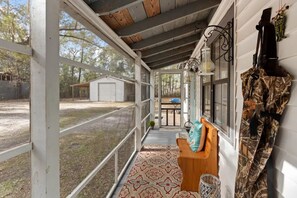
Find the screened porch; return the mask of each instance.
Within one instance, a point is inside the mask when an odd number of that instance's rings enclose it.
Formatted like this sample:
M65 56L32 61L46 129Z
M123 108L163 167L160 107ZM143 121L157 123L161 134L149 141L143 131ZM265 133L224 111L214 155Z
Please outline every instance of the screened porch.
M118 190L119 182L127 172L127 168L132 166L131 162L145 145L175 145L175 133L183 131L184 122L195 118L195 78L190 82L184 82L184 69L178 65L189 58L202 34L202 30L210 20L219 5L219 1L202 2L198 1L126 1L73 1L7 0L1 2L1 58L1 72L11 71L16 77L9 81L2 80L1 97L1 130L1 196L6 197L111 197ZM94 94L98 96L98 101L94 101ZM169 70L160 69L171 65ZM153 132L145 139L154 126ZM105 81L95 81L106 77ZM126 27L132 30L125 31Z
M0 4L0 181L0 197L49 197L129 197L126 183L134 183L136 195L159 197L199 197L197 192L180 191L181 173L176 162L179 152L176 142L176 134L181 132L186 133L186 125L204 117L218 130L218 165L222 197L233 197L235 185L239 145L239 135L242 103L240 74L251 66L250 56L254 53L256 36L254 30L263 8L270 6L277 10L278 1L210 0L108 0L2 0ZM279 197L294 197L296 182L297 168L296 152L293 148L296 132L293 116L296 112L296 99L291 99L281 132L285 131L276 142L269 169L271 175L268 179L271 188L270 193ZM292 73L297 72L292 66L296 58L296 26L292 19L288 18L289 37L278 44L281 63ZM163 188L162 192L155 191L153 185L145 191L141 190L141 184L150 184L148 180L142 179L136 181L128 177L136 173L132 167L138 167L139 178L144 178L145 169L148 163L145 159L150 160L151 165L160 163L163 172L149 172L150 178ZM296 0L289 0L290 7L289 14L296 17ZM206 52L208 52L209 64L203 66ZM221 28L222 32L213 32L215 27ZM294 79L292 91L296 90L296 83ZM161 159L152 157L160 154Z

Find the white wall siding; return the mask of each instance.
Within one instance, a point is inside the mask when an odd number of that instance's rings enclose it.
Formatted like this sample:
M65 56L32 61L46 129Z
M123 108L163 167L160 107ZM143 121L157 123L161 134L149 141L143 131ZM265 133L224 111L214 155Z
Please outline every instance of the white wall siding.
M276 141L276 145L272 154L272 167L269 171L269 182L272 186L272 194L277 197L283 197L290 198L296 197L297 191L297 151L296 147L297 137L296 119L297 111L297 82L295 79L293 82L291 98L282 118L281 125ZM237 62L235 74L236 76L236 95L236 110L235 114L236 124L236 132L238 137L242 110L242 92L240 74L248 69L252 66L252 54L255 52L257 32L255 27L260 19L263 9L270 7L274 8L271 15L275 15L276 11L279 7L279 0L265 0L261 1L255 0L248 1L241 0L236 3L237 14L235 17L235 21L237 26L236 33L237 38L235 49L237 53ZM297 0L282 1L291 7L287 12L288 16L286 33L288 37L280 42L278 44L278 53L280 64L292 74L297 79L297 46L297 25L296 21L297 17ZM232 162L237 161L236 157L230 155L229 161ZM224 169L222 162L220 166L221 173ZM233 170L233 172L227 174L236 175L236 170Z
M238 159L237 153L232 145L222 137L220 137L219 140L220 151L219 156L219 175L221 183L221 193L222 197L230 198L233 197L235 185L235 181L237 162L237 157Z
M97 86L98 82L97 84L95 83L90 83L90 94L89 92L90 96L90 101L98 101L98 84Z
M234 0L235 4L234 27L235 31L234 40L235 45L234 48L235 57L234 64L234 78L233 83L235 84L233 97L234 105L234 123L230 130L235 132L235 144L233 145L220 134L219 143L220 150L219 157L219 175L221 182L221 194L223 198L228 198L234 196L235 179L237 167L238 151L238 141L243 103L242 92L242 88L240 74L252 67L252 58L255 51L257 36L257 32L255 28L261 17L263 10L271 6L273 16L279 8L279 0ZM275 147L268 165L269 171L269 183L270 195L280 198L284 197L289 198L297 197L297 151L296 147L297 137L296 119L297 111L297 80L294 79L291 92L291 98L282 117L281 126L276 141ZM280 64L297 79L297 22L297 0L287 0L282 2L290 6L287 15L288 15L286 32L287 38L278 43L278 53ZM218 12L224 16L224 10L228 10L229 1L227 4L227 0L223 0L221 4L225 8L219 7ZM197 103L202 104L200 90L197 94ZM215 15L212 24L219 24L219 17ZM200 87L200 83L198 80L197 84L198 90Z

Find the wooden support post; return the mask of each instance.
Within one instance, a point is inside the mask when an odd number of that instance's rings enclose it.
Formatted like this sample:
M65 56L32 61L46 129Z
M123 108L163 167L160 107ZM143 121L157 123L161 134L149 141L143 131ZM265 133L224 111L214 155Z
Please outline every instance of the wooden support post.
M161 91L162 87L162 75L159 71L158 74L159 75L158 78L159 78L158 85L158 120L159 124L158 122L160 128L161 128L162 122L162 108L161 110L162 102L162 89Z
M31 28L31 46L33 50L33 55L31 59L31 140L33 144L33 148L31 154L31 179L32 193L31 197L36 198L55 198L60 197L59 156L59 60L59 24L60 0L30 0Z
M175 116L176 118L175 112L176 110L174 108L173 113L173 126L177 125L175 123Z
M168 126L168 109L166 109L166 126Z

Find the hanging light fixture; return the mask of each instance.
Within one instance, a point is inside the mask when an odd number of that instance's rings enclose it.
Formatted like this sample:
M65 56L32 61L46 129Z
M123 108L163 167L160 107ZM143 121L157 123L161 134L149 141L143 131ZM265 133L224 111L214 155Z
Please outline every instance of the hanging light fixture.
M213 72L215 69L215 65L211 59L211 52L210 48L206 46L206 42L204 46L204 47L201 51L201 62L199 66L199 71L198 75L211 75L215 74Z
M233 27L233 22L228 22L226 27L222 27L217 25L211 25L207 26L204 30L203 36L205 37L204 43L204 47L201 50L201 56L198 58L191 58L187 61L180 64L181 68L182 68L187 72L185 76L186 76L185 81L189 81L190 75L191 73L195 73L198 72L198 75L214 75L215 65L211 59L211 50L206 44L208 40L213 34L215 32L217 33L217 37L218 35L222 40L220 48L223 52L221 56L224 57L225 62L232 62L233 64L233 53L232 49L233 41L232 35ZM209 27L210 31L206 31Z

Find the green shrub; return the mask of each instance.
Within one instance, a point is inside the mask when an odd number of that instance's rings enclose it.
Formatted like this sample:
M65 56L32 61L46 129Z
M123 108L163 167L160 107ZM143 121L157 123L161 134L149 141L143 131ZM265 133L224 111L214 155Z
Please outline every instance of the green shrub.
M154 128L155 124L155 121L149 121L149 124L148 125L152 128Z

